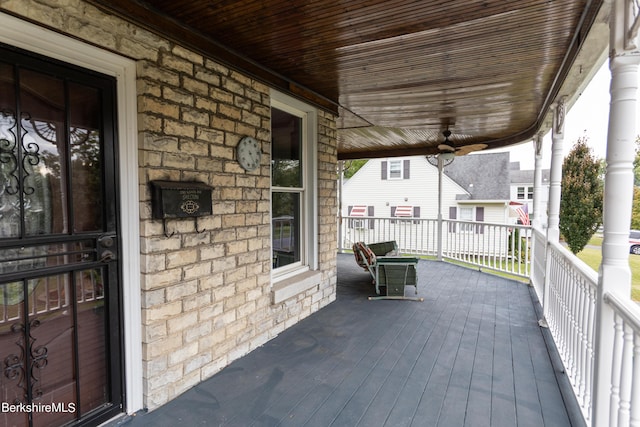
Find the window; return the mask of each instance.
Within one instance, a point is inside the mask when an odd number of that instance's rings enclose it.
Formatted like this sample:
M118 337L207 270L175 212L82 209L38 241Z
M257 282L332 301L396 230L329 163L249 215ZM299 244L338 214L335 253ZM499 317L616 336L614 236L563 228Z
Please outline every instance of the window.
M397 160L381 161L381 180L391 180L410 179L410 159L403 160Z
M391 211L390 216L393 218L403 218L407 220L404 222L412 222L407 219L412 218L420 218L420 206L391 206ZM393 224L397 223L396 219L392 219L389 223ZM411 221L416 225L420 222L416 220Z
M409 218L413 216L413 207L411 206L392 206L391 209L391 216L394 217L409 217Z
M362 229L366 228L373 229L375 224L374 211L375 211L374 206L358 205L353 206L348 206L347 209L349 220L348 224L349 228ZM356 220L351 217L371 217L367 219Z
M457 219L461 221L473 221L473 223L449 223L448 231L452 233L458 232L462 232L482 234L484 233L484 225L478 223L484 222L484 207L462 207L458 208L453 206L449 208L449 219L455 220ZM475 213L475 221L474 218L474 211Z
M473 207L459 207L459 220L464 221L473 221ZM473 224L461 223L460 226L460 232L468 232L473 231Z
M317 253L317 207L315 201L316 171L315 160L315 111L305 104L281 94L274 92L272 96L271 121L271 212L272 234L272 260L275 276L315 268Z
M401 179L402 177L402 162L400 161L389 161L389 179Z
M522 186L521 187L517 187L517 199L522 200L526 199L531 200L533 199L534 188L535 187L531 186L526 187Z

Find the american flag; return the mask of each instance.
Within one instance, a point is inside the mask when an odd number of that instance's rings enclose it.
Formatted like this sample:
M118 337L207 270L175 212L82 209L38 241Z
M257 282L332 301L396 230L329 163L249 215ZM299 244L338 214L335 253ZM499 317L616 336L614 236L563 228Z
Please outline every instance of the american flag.
M525 203L515 208L520 221L523 225L530 225L530 222L528 210L528 205Z

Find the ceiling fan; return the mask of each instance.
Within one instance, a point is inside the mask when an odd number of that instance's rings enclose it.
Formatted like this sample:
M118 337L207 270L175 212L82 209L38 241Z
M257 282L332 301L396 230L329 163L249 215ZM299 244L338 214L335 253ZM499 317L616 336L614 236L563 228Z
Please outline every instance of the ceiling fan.
M458 156L465 155L471 152L481 150L487 147L487 144L472 144L460 147L456 147L454 143L449 140L451 133L450 129L446 129L443 133L445 140L438 145L438 150L442 153L453 153Z

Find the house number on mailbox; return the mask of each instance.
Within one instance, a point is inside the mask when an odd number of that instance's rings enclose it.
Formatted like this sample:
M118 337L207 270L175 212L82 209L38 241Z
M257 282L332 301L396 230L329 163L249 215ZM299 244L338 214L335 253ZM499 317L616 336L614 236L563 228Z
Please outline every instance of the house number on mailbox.
M212 187L200 182L151 181L152 193L152 215L154 219L162 219L166 237L171 237L174 233L168 234L166 230L166 220L172 218L195 218L196 224L196 231L203 232L206 230L198 230L197 221L198 217L212 214Z

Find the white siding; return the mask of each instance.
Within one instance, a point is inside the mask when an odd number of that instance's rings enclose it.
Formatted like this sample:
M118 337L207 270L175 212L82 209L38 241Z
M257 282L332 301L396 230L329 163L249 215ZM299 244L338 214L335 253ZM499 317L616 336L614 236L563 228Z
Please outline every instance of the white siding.
M512 201L525 202L527 203L529 213L532 218L533 215L533 200L523 200L517 198L518 191L518 187L533 187L534 183L518 183L512 182L510 186L510 196ZM543 214L543 219L546 215L548 203L549 189L549 185L546 181L543 185L543 190L541 193L540 203L541 211Z
M438 202L438 168L432 165L422 156L395 158L390 160L410 160L410 179L381 179L381 165L383 161L387 161L391 159L371 159L350 179L344 185L342 215L347 216L349 206L359 205L374 206L374 217L391 217L391 206L420 206L420 217L433 219L437 218ZM445 174L443 178L443 217L447 219L449 206L457 206L456 194L469 194L447 176L445 167Z

